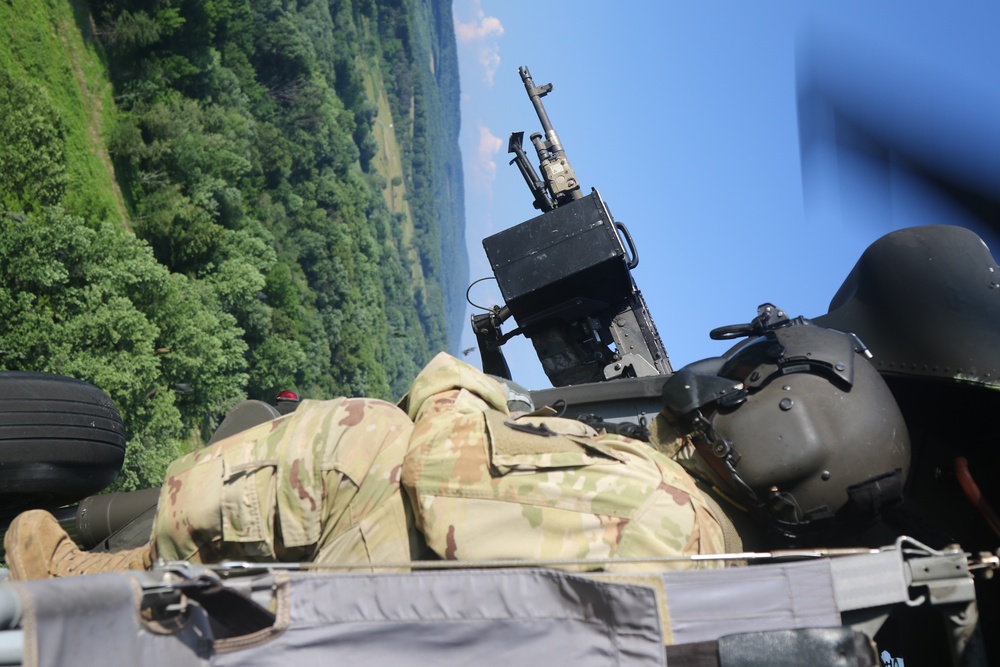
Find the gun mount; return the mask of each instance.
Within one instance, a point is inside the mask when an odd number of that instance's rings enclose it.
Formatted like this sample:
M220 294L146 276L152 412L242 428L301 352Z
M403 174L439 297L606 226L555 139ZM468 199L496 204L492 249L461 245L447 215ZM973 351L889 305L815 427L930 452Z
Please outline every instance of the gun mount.
M557 387L625 378L672 374L668 356L644 300L630 272L639 264L637 250L625 225L615 221L597 190L585 196L540 98L552 91L552 83L536 87L526 66L518 70L544 131L531 136L543 177L539 177L522 147L523 132L513 132L508 147L534 198L533 204L542 214L485 239L483 244L506 305L471 318L486 372L511 379L500 347L512 337L521 333L530 339L550 381ZM519 326L505 335L500 327L511 315Z

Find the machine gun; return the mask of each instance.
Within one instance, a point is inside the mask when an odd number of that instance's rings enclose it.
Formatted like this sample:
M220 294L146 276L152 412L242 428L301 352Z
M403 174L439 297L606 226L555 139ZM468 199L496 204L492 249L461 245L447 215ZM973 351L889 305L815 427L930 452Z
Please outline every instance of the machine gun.
M552 91L552 83L536 87L526 66L518 70L544 131L530 136L543 177L539 177L522 147L524 132L511 133L508 150L534 197L533 206L543 214L485 239L483 244L506 305L472 317L485 372L512 379L501 348L513 336L523 334L531 340L545 372L555 388L625 378L666 376L672 373L667 353L631 272L638 264L638 253L625 225L615 221L596 189L585 196L540 98ZM505 335L501 325L512 316L519 326Z

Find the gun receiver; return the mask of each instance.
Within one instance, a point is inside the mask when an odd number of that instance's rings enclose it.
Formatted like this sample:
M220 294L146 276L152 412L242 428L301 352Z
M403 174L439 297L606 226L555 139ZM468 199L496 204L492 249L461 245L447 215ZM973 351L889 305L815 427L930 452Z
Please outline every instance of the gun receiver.
M473 317L473 325L487 371L510 378L500 347L514 335L523 334L530 339L550 381L557 387L617 379L672 374L666 351L630 271L638 265L638 255L625 225L614 220L596 189L584 196L541 100L552 88L551 84L536 87L527 68L522 66L518 71L545 132L531 135L543 177L539 178L522 147L523 131L511 134L508 149L534 198L533 205L543 214L482 241L506 305L491 312ZM519 327L504 336L499 327L512 315Z

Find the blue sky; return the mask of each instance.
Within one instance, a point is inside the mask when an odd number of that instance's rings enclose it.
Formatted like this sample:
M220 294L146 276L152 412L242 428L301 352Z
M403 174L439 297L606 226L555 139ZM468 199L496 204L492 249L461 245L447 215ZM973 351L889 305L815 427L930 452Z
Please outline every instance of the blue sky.
M491 275L480 239L534 216L530 196L516 168L508 166L507 136L517 129L529 134L541 130L516 70L527 64L537 84L554 83L545 105L585 192L598 188L615 218L626 224L639 247L640 264L634 273L675 367L724 352L729 344L709 340L710 328L750 320L761 302L771 301L794 315L816 316L825 313L830 300L867 245L891 229L918 224L961 223L961 214L902 182L894 182L892 204L866 206L864 195L836 185L837 157L821 150L804 156L800 149L797 82L809 61L838 74L848 87L867 81L869 106L894 107L901 119L941 102L941 118L951 125L982 126L989 136L982 146L1000 147L1000 124L981 120L1000 117L1000 2L693 2L643 0L639 2L484 0L454 0L463 96L461 145L465 164L467 236L472 279ZM505 346L515 379L533 388L549 386L529 344ZM473 287L473 301L489 304L500 298L494 282ZM955 121L955 109L976 108L975 118ZM977 137L960 134L958 144L976 148ZM476 344L468 328L461 347ZM478 351L466 358L478 364Z

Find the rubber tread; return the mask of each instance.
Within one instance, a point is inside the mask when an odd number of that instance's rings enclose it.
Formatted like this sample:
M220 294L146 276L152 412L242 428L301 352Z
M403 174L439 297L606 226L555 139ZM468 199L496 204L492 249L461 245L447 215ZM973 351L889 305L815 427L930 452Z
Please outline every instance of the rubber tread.
M101 490L113 481L124 461L126 438L121 418L112 400L102 391L89 383L58 375L13 371L0 371L0 515L8 515L30 507L50 508L76 501Z

